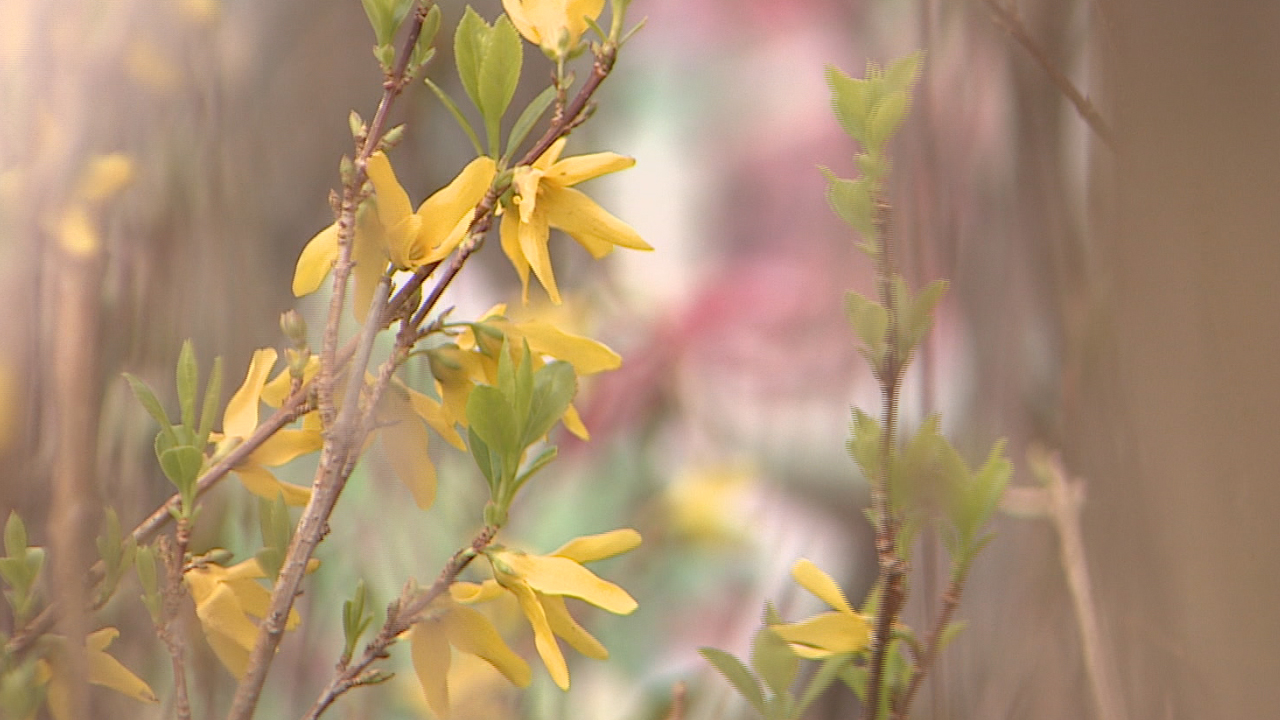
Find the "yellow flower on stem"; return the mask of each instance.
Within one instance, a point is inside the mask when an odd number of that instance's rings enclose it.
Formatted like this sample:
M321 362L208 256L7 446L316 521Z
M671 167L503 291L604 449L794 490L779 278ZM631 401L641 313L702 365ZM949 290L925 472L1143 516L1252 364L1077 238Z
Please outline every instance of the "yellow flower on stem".
M603 10L604 0L503 0L504 10L518 31L525 39L541 48L548 57L559 58L574 54L582 36L589 27L587 20L595 21Z
M211 563L191 569L183 577L191 594L206 640L224 666L237 678L243 677L250 655L258 634L258 626L249 616L261 619L265 616L270 603L270 591L256 581L268 576L255 559L249 559L228 568ZM286 623L286 630L293 630L302 621L296 610L291 610ZM314 557L308 563L306 572L311 572L320 564Z
M447 257L466 235L475 209L488 190L496 171L492 158L481 156L469 163L454 180L425 200L415 212L387 157L381 152L376 152L367 161L367 173L375 194L374 201L362 206L358 215L353 249L355 286L352 308L363 321L378 280L389 264L397 270L412 270ZM317 290L338 257L338 228L335 222L313 237L304 248L296 266L293 287L294 296L302 296Z
M865 617L853 610L836 582L827 574L807 559L800 559L793 567L792 574L796 582L832 607L833 611L825 612L800 622L772 625L771 629L790 644L796 654L804 658L818 659L837 654L857 652L866 648L870 640L870 626Z
M116 659L107 653L106 649L120 634L115 627L106 627L86 635L84 648L88 672L88 682L111 689L144 702L157 703L158 699L148 684L135 675ZM50 713L55 720L68 720L71 716L69 708L70 691L63 671L62 662L56 651L46 660L39 661L38 682L48 683L47 703Z
M572 618L565 606L564 596L575 597L615 614L628 615L638 607L636 601L622 588L600 578L585 568L583 564L628 552L640 544L641 536L633 529L621 529L610 532L576 538L549 555L539 556L506 549L493 550L488 555L495 577L481 584L457 583L451 590L454 599L464 602L478 602L490 599L504 590L513 595L533 629L536 648L555 683L562 689L569 689L569 676L567 665L556 638L561 638L583 655L597 659L607 659L608 651Z
M528 279L530 268L542 284L553 302L559 305L561 298L553 273L548 248L550 228L561 229L599 259L610 253L615 245L640 250L653 250L633 228L607 212L586 195L571 187L587 180L631 167L634 159L612 153L597 153L558 160L567 138L560 138L531 166L519 166L513 172L513 206L503 214L500 229L501 245L522 280L524 302L528 303Z
M272 501L279 495L283 495L286 503L293 506L305 505L310 498L310 489L280 481L266 468L280 466L302 455L319 450L322 446L323 440L318 427L305 421L301 429L285 428L280 429L232 469L243 485L254 494ZM253 433L258 425L259 404L262 400L268 376L277 359L277 352L269 347L255 351L244 382L229 401L224 412L222 434L214 437L220 444L219 453L231 443L242 441Z
M498 670L513 684L525 688L531 680L531 672L527 663L507 646L488 618L477 610L459 604L449 595L435 599L428 608L424 619L414 625L410 634L411 657L429 708L438 717L448 717L450 708L449 689L447 678L452 661L451 647L484 660Z

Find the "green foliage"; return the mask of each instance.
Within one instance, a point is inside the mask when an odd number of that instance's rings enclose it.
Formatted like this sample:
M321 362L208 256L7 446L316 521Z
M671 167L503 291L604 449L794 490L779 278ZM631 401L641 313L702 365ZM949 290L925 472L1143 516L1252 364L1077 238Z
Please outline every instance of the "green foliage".
M343 610L344 650L343 654L344 662L349 660L354 653L360 639L373 621L373 612L366 609L368 591L362 578L357 583L351 599L343 602Z
M45 554L42 547L28 547L28 537L25 525L17 513L12 511L5 524L4 535L5 557L0 558L0 577L8 587L4 594L12 610L16 623L22 623L33 613L38 596L36 584L44 564Z
M143 591L141 598L151 617L153 624L158 627L162 625L164 621L162 599L160 593L159 579L156 567L157 558L155 549L148 545L137 548L135 555L135 565L139 582Z
M97 538L96 543L104 568L104 577L99 589L96 603L102 605L112 595L124 575L134 565L134 555L137 549L136 541L132 535L124 537L118 516L113 508L106 507L103 534Z
M255 554L258 564L272 581L277 577L284 561L288 547L293 535L293 523L287 506L282 495L278 495L274 501L258 500L260 529L263 545Z
M495 158L498 154L501 120L511 102L521 74L523 51L518 33L507 17L502 15L490 26L468 5L455 34L455 61L464 90L481 114L487 133L489 154Z

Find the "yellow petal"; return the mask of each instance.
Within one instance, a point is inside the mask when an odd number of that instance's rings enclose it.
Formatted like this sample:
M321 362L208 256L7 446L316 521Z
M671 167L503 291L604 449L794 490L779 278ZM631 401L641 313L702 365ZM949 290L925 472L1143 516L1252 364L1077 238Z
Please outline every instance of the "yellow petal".
M535 162L533 167L545 170L550 169L558 160L567 142L567 136L563 136L552 143L552 144Z
M257 449L252 452L245 464L269 467L277 467L285 464L300 456L320 450L323 445L323 438L320 431L305 429L282 428L278 430Z
M427 703L433 713L440 718L448 718L450 713L447 677L451 662L451 650L445 637L433 623L419 623L413 627L410 634L411 658Z
M633 228L612 215L583 193L571 188L546 187L544 191L546 196L543 203L548 223L569 235L598 259L608 253L614 245L639 250L653 250Z
M479 584L462 581L453 582L449 588L451 597L456 601L470 604L492 600L505 594L503 588L495 581L491 579Z
M532 352L547 355L570 363L578 375L588 375L616 369L622 365L622 358L606 345L587 337L567 333L548 323L536 321L517 323L504 320L494 320L489 323L506 333L515 347L521 339L527 340Z
M361 206L357 219L357 231L352 255L355 265L353 271L354 287L352 288L351 305L356 320L361 323L365 321L380 279L387 270L388 252L385 246L391 242L385 229L377 219L377 213L371 211L367 204Z
M440 623L450 643L460 651L482 658L502 673L510 682L519 687L527 687L531 680L531 672L528 664L508 647L487 617L472 608L454 604Z
M86 656L88 663L88 679L91 683L112 689L141 701L155 703L159 701L149 685L135 675L116 659L105 652L105 648L120 633L114 628L104 628L89 635L86 639Z
M522 37L536 45L541 45L541 36L540 29L534 25L532 19L526 14L522 0L503 0L504 11Z
M237 678L242 678L248 664L249 655L257 636L257 626L247 618L231 588L223 583L216 583L207 597L195 607L207 641L223 665Z
M268 500L274 501L278 495L282 495L287 505L297 507L306 505L310 498L310 489L289 483L280 482L274 475L264 468L252 465L245 465L233 469L233 473L237 475L241 483L252 493Z
M553 303L558 304L562 302L554 276L548 246L550 228L546 212L535 212L528 222L520 222L517 233L521 252L528 262L533 272L546 290Z
M466 446L444 407L436 399L402 385L407 393L414 412L444 439L459 450L466 451Z
M566 18L571 37L571 44L576 43L586 31L588 27L586 19L596 20L602 12L604 5L604 0L566 0Z
M460 243L470 225L476 207L488 191L497 170L494 161L486 156L480 156L469 163L452 182L428 198L419 209L417 214L421 219L418 242L425 250L425 256L420 260L423 264L443 259Z
M640 534L633 529L623 528L599 534L579 537L569 541L550 555L566 558L578 563L583 564L616 556L630 551L639 546L642 540Z
M633 167L636 163L633 158L609 152L603 152L566 158L558 162L546 172L545 181L565 187L574 185L604 175Z
M866 620L860 615L831 611L794 624L783 624L770 626L783 640L835 653L855 652L868 647L870 636L870 629Z
M377 197L377 212L383 227L392 228L413 214L411 203L407 193L399 182L387 157L383 152L375 152L367 161L366 170Z
M532 589L520 579L496 573L501 583L515 595L522 611L533 628L536 648L554 682L563 690L569 689L569 677L567 665L550 626L543 607Z
M792 574L796 582L835 609L843 613L853 614L854 612L837 583L826 573L809 560L802 558L795 563L792 570Z
M512 187L514 191L514 201L521 223L529 223L537 207L538 190L540 182L544 174L543 170L528 166L523 166L518 168L513 172Z
M77 257L88 257L98 253L101 243L99 233L90 218L87 209L82 205L77 203L64 211L55 224L55 233L62 249Z
M519 234L519 218L517 212L505 212L502 217L499 230L501 246L517 273L522 285L522 301L527 304L528 300L529 276L530 264L520 247Z
M258 426L258 408L263 386L277 358L277 352L271 348L263 348L254 352L244 382L228 402L223 416L223 434L228 437L248 438Z
M581 565L565 557L529 555L511 552L502 552L497 555L512 571L533 589L548 595L567 595L579 598L615 614L630 614L637 606L636 601L620 587L598 577Z
M565 428L574 435L584 441L590 441L590 435L587 429L583 423L576 408L571 403L561 419Z
M338 256L338 228L336 222L322 230L307 243L298 259L292 284L292 291L297 298L316 291L330 271Z
M108 198L115 194L132 180L134 169L131 159L125 153L112 153L95 156L82 174L77 194L83 199L90 202L97 202Z
M290 392L292 381L288 368L285 368L263 386L261 397L262 401L272 408L279 408L288 397ZM319 355L311 355L303 372L303 383L308 382L313 379L319 368Z
M554 634L563 639L581 654L599 660L606 660L609 656L608 651L603 645L576 622L569 613L562 597L542 595L538 597L542 604L550 625Z
M379 430L381 446L393 471L399 479L411 492L419 508L425 510L430 508L435 498L437 481L436 472L428 452L429 432L410 406L407 397L400 395L395 387L388 387L383 395L380 419L388 422Z

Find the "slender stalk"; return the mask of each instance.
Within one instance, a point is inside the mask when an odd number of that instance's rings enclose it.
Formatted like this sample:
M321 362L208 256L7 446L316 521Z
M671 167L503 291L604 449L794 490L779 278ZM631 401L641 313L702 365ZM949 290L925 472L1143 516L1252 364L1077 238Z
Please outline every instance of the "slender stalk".
M894 708L893 717L900 719L909 717L910 707L924 681L935 665L945 632L960 602L967 572L967 567L956 574L942 598L942 604L924 649L915 657L915 670L908 687L902 697L898 706Z

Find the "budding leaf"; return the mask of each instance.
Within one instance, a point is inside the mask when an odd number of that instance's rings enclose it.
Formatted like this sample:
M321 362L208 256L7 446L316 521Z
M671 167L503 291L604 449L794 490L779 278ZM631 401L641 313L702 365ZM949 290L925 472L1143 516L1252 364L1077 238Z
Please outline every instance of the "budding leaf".
M828 180L827 199L830 206L839 217L856 230L867 240L873 242L878 240L878 234L875 223L876 215L874 196L876 189L875 183L868 175L854 180L836 177L828 168L820 168Z
M863 344L862 351L875 368L879 368L887 352L888 311L880 304L858 293L851 291L846 294L846 315L854 331Z
M870 81L854 79L831 64L826 67L827 81L832 93L832 104L834 113L843 130L854 140L865 145L867 134L867 119L872 107L873 97Z
M477 107L482 107L480 97L480 77L485 54L485 49L491 29L480 16L468 5L455 32L454 44L455 54L455 62L463 88L468 96Z
M196 426L195 413L195 406L198 389L198 366L194 353L192 342L188 339L182 345L177 362L176 374L177 390L179 398L181 411L181 422L183 426L194 430Z
M765 701L759 683L743 663L731 654L715 648L703 647L698 652L718 670L743 697L754 708L761 714L765 714Z
M770 605L766 611L766 618L763 625L753 640L751 660L753 666L775 697L786 696L798 670L798 658L791 650L789 644L768 627L783 622Z
M550 86L537 96L522 112L512 127L503 156L508 157L512 156L544 113L556 96L556 90L554 86Z

